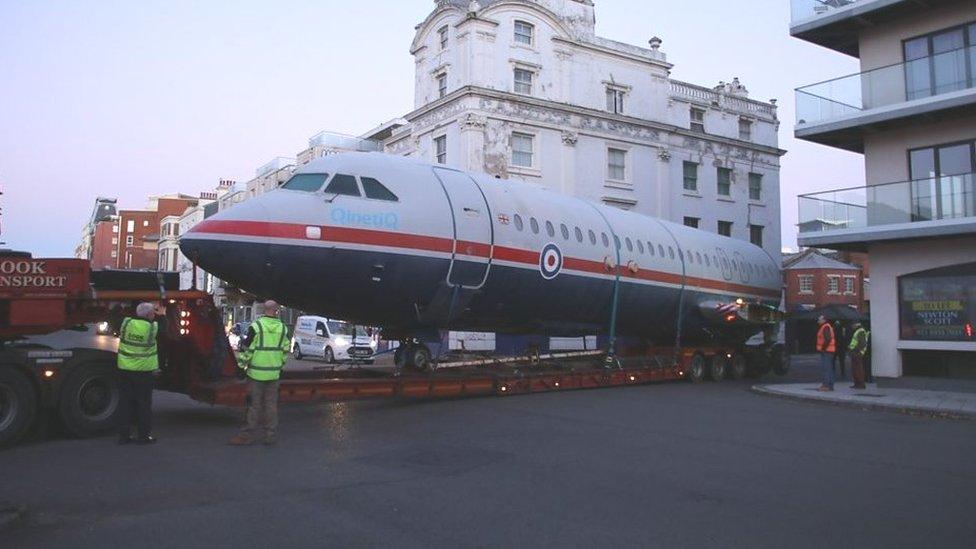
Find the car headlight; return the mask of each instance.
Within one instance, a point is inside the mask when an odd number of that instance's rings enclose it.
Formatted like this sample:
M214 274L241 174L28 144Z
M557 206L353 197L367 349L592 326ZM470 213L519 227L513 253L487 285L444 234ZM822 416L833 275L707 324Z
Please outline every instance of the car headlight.
M340 346L344 346L349 345L349 341L347 338L343 337L337 337L335 340L336 344Z
M107 333L109 330L109 323L104 321L97 324L97 331L101 333Z

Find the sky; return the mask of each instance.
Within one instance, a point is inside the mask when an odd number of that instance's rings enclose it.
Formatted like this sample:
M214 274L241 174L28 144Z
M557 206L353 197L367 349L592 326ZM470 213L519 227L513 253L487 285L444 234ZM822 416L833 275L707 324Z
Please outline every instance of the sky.
M433 9L434 0L392 0L162 1L0 0L0 175L2 240L9 247L48 257L71 257L97 196L117 197L121 208L144 208L149 195L212 190L221 178L247 182L258 166L278 156L292 157L307 146L307 139L322 130L359 134L413 109L414 63L409 51L415 28ZM796 247L797 194L864 184L863 157L793 139L794 88L857 72L857 60L789 37L789 0L686 0L682 1L596 0L597 35L645 47L652 36L661 37L676 79L711 86L738 76L756 100L779 99L780 147L790 152L781 160L783 247Z

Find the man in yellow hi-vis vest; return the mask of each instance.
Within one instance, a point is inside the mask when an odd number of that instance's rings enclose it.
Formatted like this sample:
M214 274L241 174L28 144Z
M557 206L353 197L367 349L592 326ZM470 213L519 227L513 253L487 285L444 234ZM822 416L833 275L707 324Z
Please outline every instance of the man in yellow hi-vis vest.
M249 386L244 427L239 434L230 440L231 445L248 445L252 444L259 429L263 428L264 432L263 444L273 444L277 443L279 381L291 344L287 328L278 318L279 306L275 301L265 301L263 316L249 326L247 335L242 341L244 351L238 356L238 365L245 370Z
M157 441L151 434L151 412L154 378L158 369L157 339L159 334L158 325L155 321L155 306L151 303L142 303L137 306L136 317L126 317L122 322L120 330L117 365L119 372L120 401L119 406L119 445L134 442L141 444L151 444ZM132 426L137 429L137 438L132 439Z

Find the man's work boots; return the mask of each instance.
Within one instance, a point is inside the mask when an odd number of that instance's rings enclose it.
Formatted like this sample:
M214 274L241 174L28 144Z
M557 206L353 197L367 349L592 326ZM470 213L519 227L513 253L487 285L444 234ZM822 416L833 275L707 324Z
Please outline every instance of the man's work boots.
M241 435L238 435L229 440L228 444L234 446L248 446L253 443L252 439Z

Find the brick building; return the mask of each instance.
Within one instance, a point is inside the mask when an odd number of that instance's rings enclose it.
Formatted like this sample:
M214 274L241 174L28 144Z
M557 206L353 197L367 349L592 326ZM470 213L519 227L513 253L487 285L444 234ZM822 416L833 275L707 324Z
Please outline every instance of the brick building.
M784 273L786 292L786 306L788 311L797 311L818 309L830 305L847 305L861 312L865 312L864 277L860 267L833 259L812 248L792 258L784 266Z
M149 208L142 210L123 210L119 212L119 231L117 259L116 267L120 269L157 269L159 264L158 245L160 238L160 223L163 218L174 216L179 217L189 208L196 207L200 199L188 195L178 194L150 198Z

